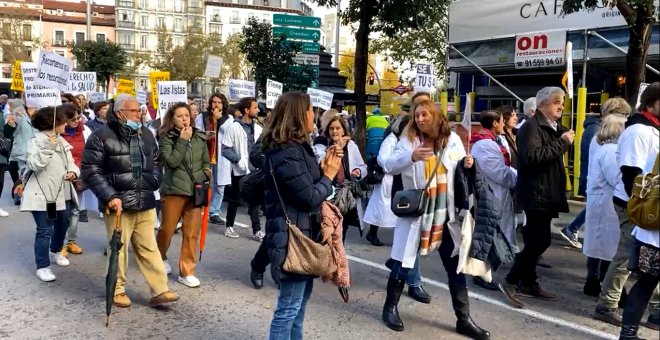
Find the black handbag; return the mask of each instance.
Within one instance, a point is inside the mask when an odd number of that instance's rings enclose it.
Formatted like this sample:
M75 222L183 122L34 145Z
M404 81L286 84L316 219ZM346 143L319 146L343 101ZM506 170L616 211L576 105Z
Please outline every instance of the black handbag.
M0 136L0 155L2 155L6 157L9 157L11 152L12 144L12 140L3 136Z
M259 205L263 203L264 197L264 174L262 169L257 169L242 178L239 183L240 194L243 200L249 204L255 205Z
M381 183L383 179L384 175L384 171L377 161L377 157L372 157L367 163L367 174L365 178L366 183L371 185L375 185Z
M394 214L399 217L419 217L424 214L428 200L428 194L427 190L436 174L441 161L441 157L437 157L436 165L423 189L410 189L397 191L391 201L391 209ZM414 169L414 163L413 165L413 171Z

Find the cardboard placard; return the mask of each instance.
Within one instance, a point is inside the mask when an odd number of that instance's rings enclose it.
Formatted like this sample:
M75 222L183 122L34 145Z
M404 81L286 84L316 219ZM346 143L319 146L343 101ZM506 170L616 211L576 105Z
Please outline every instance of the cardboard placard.
M28 87L25 92L26 106L29 107L41 108L51 106L57 106L62 104L60 93L60 90L48 88L38 87Z
M331 109L334 94L329 92L324 91L311 88L307 88L307 93L310 97L311 101L313 107L318 107L322 109L327 110Z
M78 72L74 71L69 73L69 80L67 86L67 92L96 92L97 84L97 76L95 72Z
M282 94L283 90L283 83L278 82L267 78L266 93L266 108L274 108L277 101Z
M37 64L38 71L33 84L49 88L55 89L66 92L69 79L69 74L71 70L71 61L68 59L53 52L41 51L39 60Z
M142 105L146 105L147 103L147 92L145 91L136 91L136 95L138 102Z
M116 93L119 94L127 94L135 96L136 94L134 87L134 82L131 80L119 78L117 82L117 89Z
M418 92L422 91L431 93L435 92L436 88L437 77L433 65L418 63L416 66L416 74L414 90Z
M157 93L159 102L158 105L158 112L160 117L164 117L169 107L175 104L180 102L187 103L187 81L162 81L158 83L158 91Z
M213 55L209 55L207 60L206 69L205 67L204 77L209 77L216 78L220 76L221 71L223 64L223 58L219 56Z
M24 91L24 84L23 77L21 69L21 61L15 61L14 64L12 72L12 83L10 89L14 91Z
M170 71L152 71L149 73L150 91L152 94L152 107L158 109L158 82L165 81L170 81Z
M107 96L105 92L88 92L88 98L91 103L94 103L106 100Z
M242 98L249 97L256 97L255 82L251 81L242 80L230 79L228 83L229 93L229 100L238 100Z

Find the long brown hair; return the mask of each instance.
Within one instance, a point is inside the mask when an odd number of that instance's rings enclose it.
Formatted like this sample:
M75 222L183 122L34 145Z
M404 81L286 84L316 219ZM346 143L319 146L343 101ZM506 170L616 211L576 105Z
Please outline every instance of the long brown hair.
M310 97L304 93L295 91L291 91L285 93L280 97L271 113L271 118L269 123L264 130L262 134L263 138L262 143L264 150L273 148L291 141L303 142L309 138L306 129L307 112L311 104Z
M340 116L333 116L327 123L323 128L323 135L327 138L328 142L331 142L330 133L329 128L332 123L336 121L340 123L341 126L344 131L344 135L342 136L348 136L349 134L348 125L346 121Z
M415 118L415 113L419 107L429 112L433 118L433 125L437 126L437 128L432 130L432 135L427 135L425 136L435 141L435 146L437 150L442 150L446 147L451 131L450 125L448 119L436 105L432 100L425 99L418 102L413 105L411 118L406 128L405 134L411 142L416 138L421 137L422 134L417 125Z
M183 102L179 102L169 107L164 117L162 116L161 125L158 131L159 136L166 136L169 132L171 130L175 127L174 120L174 116L177 109L182 108L187 108L191 122L190 122L192 126L192 117L190 117L190 112L191 112L190 108L188 104Z

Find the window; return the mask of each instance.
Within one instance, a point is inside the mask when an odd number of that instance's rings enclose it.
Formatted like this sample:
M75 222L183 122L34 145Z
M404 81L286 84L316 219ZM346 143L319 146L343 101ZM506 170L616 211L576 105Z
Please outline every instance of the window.
M23 39L24 41L28 41L32 40L32 25L28 24L24 24L22 28L23 28Z
M146 15L142 15L140 18L140 28L147 29L149 28L149 17Z
M211 16L210 21L217 22L221 22L221 13L219 9L215 9L210 13L212 13Z
M287 0L281 0L281 8L287 8Z
M201 8L201 1L199 0L189 0L188 5L188 7L197 8Z
M75 32L75 42L76 44L80 44L84 42L86 40L85 33L86 32Z
M157 9L161 11L164 11L166 6L165 4L165 0L158 0L158 5Z
M199 83L197 82L192 82L191 85L191 92L193 93L197 93L201 92L199 90Z
M65 52L63 51L56 51L54 52L63 57L65 56Z
M213 23L212 23L210 24L209 25L209 32L210 34L214 34L221 35L221 33L222 25Z
M148 35L145 34L140 36L140 49L145 50L149 49L148 48L148 42L149 38Z
M134 14L132 10L128 10L120 9L116 12L118 13L118 17L117 20L121 22L134 22Z
M234 24L240 24L240 15L239 11L232 11L231 23Z
M175 32L181 32L183 29L183 20L180 18L176 18L174 28Z
M166 28L166 26L165 17L158 17L158 28L162 28L160 27Z
M119 36L119 40L120 44L124 44L126 45L131 44L133 43L131 34L120 34Z
M149 7L149 1L147 0L139 0L138 7L140 9L148 9Z
M105 42L106 40L106 35L103 33L97 33L96 36L96 41L99 42Z
M64 31L60 30L55 30L54 33L53 45L58 46L63 46L64 44Z
M263 14L263 22L265 22L269 23L271 18L272 17L268 14Z
M134 8L134 1L132 0L118 0L118 7Z
M173 41L173 45L176 46L182 46L184 41L183 37L179 36L174 36Z
M9 22L3 22L2 25L2 31L4 36L12 36L11 23Z
M174 11L177 12L182 12L183 10L183 5L182 0L175 0L174 3Z

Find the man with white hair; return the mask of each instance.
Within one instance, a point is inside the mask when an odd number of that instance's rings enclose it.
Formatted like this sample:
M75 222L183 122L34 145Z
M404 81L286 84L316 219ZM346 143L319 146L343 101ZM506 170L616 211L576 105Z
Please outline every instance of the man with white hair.
M82 178L97 197L104 212L106 208L112 213L106 213L105 218L108 240L112 235L117 218L120 218L121 241L125 246L119 251L117 281L113 301L117 307L128 307L132 304L125 290L127 280L126 275L128 267L128 244L132 244L138 266L150 287L152 297L149 304L155 306L178 300L178 296L169 290L163 261L159 252L153 230L156 220L156 202L154 193L159 187L162 174L162 169L158 155L158 146L152 132L141 124L141 112L136 97L121 93L116 99L113 108L108 114L108 123L90 136L86 144L82 162Z
M526 100L525 101L523 105L523 111L525 115L516 126L517 129L521 129L519 128L529 119L534 116L537 107L536 102L537 102L535 97L531 97Z
M527 222L522 231L524 243L524 249L517 254L513 265L504 283L500 284L500 289L515 307L521 308L525 305L519 298L519 294L550 301L558 299L555 294L543 290L537 280L536 268L539 258L551 244L551 219L558 217L558 212L568 212L568 203L565 195L566 179L563 160L563 155L573 143L574 133L571 129L567 131L557 122L561 117L564 107L564 91L556 87L546 87L537 92L536 101L538 108L535 114L519 129L516 142L518 149L518 166L517 193L521 208L525 211Z

